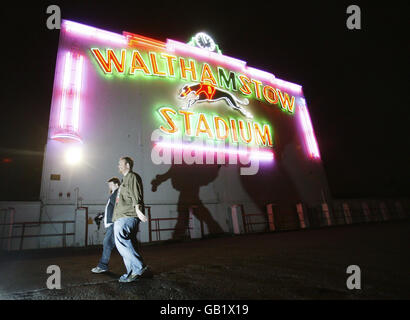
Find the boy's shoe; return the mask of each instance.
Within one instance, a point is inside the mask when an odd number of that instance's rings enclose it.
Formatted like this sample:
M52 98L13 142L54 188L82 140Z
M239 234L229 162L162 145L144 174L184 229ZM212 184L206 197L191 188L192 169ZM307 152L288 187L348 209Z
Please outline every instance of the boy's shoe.
M97 266L98 267L96 267L91 270L91 272L96 273L103 273L108 271L108 269L103 269Z

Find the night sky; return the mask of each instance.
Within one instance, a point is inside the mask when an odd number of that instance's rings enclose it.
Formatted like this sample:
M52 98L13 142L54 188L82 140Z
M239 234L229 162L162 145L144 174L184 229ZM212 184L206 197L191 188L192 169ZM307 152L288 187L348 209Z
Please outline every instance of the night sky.
M274 73L276 77L302 85L311 116L332 194L336 197L398 197L410 195L410 157L409 48L408 15L410 6L389 1L384 4L353 2L335 2L251 1L242 2L208 1L169 1L167 6L161 1L79 1L71 3L67 1L32 1L29 7L20 3L2 5L2 73L1 123L0 128L0 200L38 200L44 149L46 142L59 35L59 31L46 29L46 8L54 3L60 6L63 18L119 33L127 31L164 41L168 38L186 43L197 32L204 31L210 34L225 54L246 61L247 65ZM361 7L362 30L348 30L346 26L346 9L352 3Z

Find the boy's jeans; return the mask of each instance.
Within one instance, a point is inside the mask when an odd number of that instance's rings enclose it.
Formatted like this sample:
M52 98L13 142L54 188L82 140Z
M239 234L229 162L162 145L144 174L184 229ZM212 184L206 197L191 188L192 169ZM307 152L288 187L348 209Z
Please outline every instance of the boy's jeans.
M114 247L115 247L114 230L114 225L112 224L106 229L106 233L103 242L103 251L102 256L99 262L98 267L104 270L108 270L108 265L110 258L111 253Z

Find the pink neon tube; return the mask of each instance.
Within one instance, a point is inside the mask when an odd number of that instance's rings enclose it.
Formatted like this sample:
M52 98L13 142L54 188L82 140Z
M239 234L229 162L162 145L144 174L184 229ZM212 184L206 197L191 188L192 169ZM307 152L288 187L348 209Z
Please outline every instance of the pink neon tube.
M127 45L127 39L122 35L106 31L82 24L70 21L64 20L64 24L66 32L67 32L91 38L94 38L102 41L115 43L121 45Z
M59 123L60 128L64 128L65 115L68 91L69 91L69 85L71 73L71 63L72 61L71 52L67 52L65 56L65 61L63 78L62 95L60 114Z
M300 113L300 117L306 143L310 157L319 159L321 157L320 156L316 139L314 133L309 114L305 105L304 99L302 99L302 103L299 107Z
M78 132L79 124L79 114L80 102L81 86L82 78L83 60L83 56L79 56L77 60L75 74L76 72L75 79L75 96L73 113L72 120L72 125L75 132Z

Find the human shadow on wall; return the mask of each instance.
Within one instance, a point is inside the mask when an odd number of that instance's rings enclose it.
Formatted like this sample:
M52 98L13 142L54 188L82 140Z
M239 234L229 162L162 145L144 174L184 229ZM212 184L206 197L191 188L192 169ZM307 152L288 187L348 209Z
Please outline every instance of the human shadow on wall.
M212 216L208 209L203 204L199 196L200 187L205 186L215 180L218 175L221 165L208 165L202 164L182 165L172 164L168 171L164 174L158 175L151 182L153 192L156 192L157 188L164 182L170 179L174 189L179 191L178 203L177 207L178 217L173 235L173 239L180 239L186 237L186 231L189 225L189 206L195 206L193 213L198 220L203 224L204 222L208 227L209 233L214 234L223 233L223 229L219 225Z
M253 175L240 175L241 184L247 194L258 208L260 213L267 212L266 206L269 202L275 205L274 216L276 227L280 229L289 226L298 227L298 220L296 210L296 205L302 198L296 182L295 177L299 173L306 174L300 171L307 167L301 167L305 155L302 152L297 131L297 126L290 116L282 111L274 110L265 113L265 117L274 129L273 146L275 157L274 162L260 162L258 172Z

